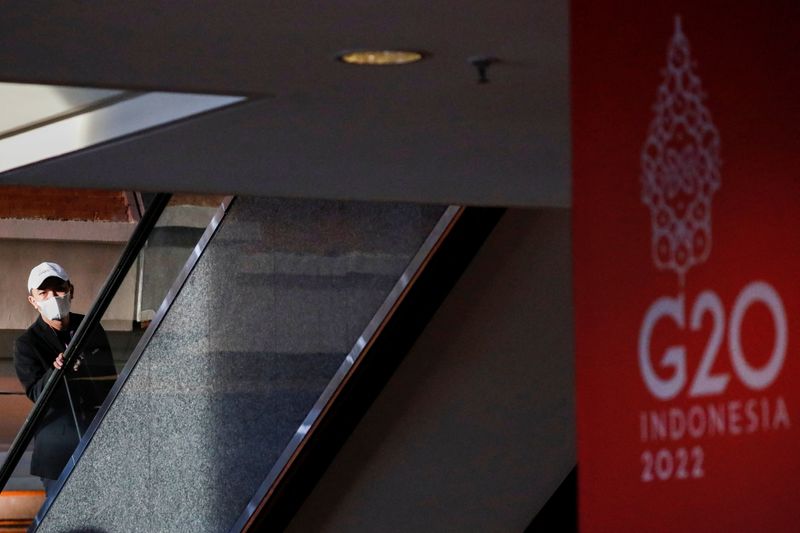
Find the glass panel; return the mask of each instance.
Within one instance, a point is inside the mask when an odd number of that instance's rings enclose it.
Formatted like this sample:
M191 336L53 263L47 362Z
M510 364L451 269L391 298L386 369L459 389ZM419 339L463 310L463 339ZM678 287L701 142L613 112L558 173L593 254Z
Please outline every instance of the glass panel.
M82 317L79 313L86 312L114 266L135 224L133 212L126 221L85 220L85 210L103 214L102 206L118 197L130 202L134 195L121 193L80 191L75 198L99 204L94 208L84 206L58 211L48 218L35 218L26 210L26 219L0 218L0 230L9 235L24 222L24 230L11 239L0 239L0 264L5 274L2 280L6 302L0 320L0 340L4 349L0 355L0 458L4 459L10 445L49 375L44 375L57 353L64 350ZM185 196L175 195L164 211L146 244L103 316L100 328L90 333L88 343L73 368L68 369L54 396L31 444L0 497L0 520L32 519L43 499L41 478L56 479L126 363L152 317L223 199L218 196ZM25 286L31 267L43 261L57 261L68 272L74 291L69 319L61 333L45 322L26 298ZM48 206L72 193L64 190L6 188L4 197L10 204L32 198ZM101 241L110 234L117 236L110 240ZM42 239L39 234L49 235L52 239ZM2 214L15 214L8 209ZM42 208L32 214L42 214Z
M370 203L237 198L139 360L38 531L61 531L84 527L107 530L227 531L244 508L443 213L444 207ZM86 502L91 502L92 514L87 518Z

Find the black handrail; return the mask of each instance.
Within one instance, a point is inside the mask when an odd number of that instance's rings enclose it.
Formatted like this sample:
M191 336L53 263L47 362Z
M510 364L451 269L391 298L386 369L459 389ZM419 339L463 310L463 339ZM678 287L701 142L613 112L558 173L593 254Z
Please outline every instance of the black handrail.
M4 490L6 485L24 452L34 435L36 427L44 415L59 381L67 369L71 367L74 359L83 350L83 346L107 309L141 250L171 197L170 193L159 193L153 198L144 215L137 225L131 237L91 308L82 321L64 354L64 363L60 369L56 369L50 376L41 394L14 440L0 470L0 492Z

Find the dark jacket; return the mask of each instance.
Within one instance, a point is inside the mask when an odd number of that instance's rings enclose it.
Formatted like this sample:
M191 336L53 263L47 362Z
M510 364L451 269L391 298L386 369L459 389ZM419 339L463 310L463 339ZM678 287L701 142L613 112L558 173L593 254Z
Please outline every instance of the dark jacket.
M30 474L56 480L73 452L79 440L76 424L80 427L81 435L85 431L113 384L116 374L110 347L105 333L99 325L90 335L81 354L83 358L78 371L68 370L64 373L69 389L65 387L64 379L60 380L46 412L35 432L34 447ZM16 374L30 400L36 402L55 369L53 363L58 354L66 351L66 346L40 316L15 342L14 359ZM70 339L84 316L71 313L69 323Z

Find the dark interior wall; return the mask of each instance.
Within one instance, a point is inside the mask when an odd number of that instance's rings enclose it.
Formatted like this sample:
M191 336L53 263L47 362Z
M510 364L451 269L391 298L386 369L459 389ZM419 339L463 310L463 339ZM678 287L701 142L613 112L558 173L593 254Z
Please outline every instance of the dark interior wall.
M289 531L523 531L575 464L574 394L569 214L567 210L509 210L327 471L290 526Z

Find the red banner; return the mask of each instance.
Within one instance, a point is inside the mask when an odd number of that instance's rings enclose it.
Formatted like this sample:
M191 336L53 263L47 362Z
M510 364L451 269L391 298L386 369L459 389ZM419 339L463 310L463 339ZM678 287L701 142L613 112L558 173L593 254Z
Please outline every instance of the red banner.
M581 0L572 2L573 226L578 425L580 531L794 531L800 529L800 506L794 491L800 477L800 161L800 2L632 2L621 5Z

